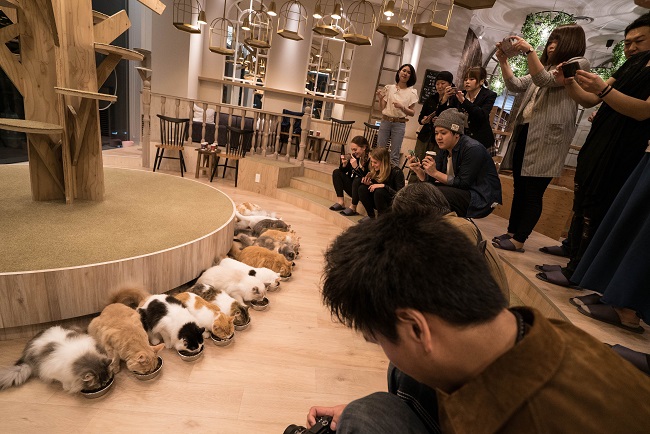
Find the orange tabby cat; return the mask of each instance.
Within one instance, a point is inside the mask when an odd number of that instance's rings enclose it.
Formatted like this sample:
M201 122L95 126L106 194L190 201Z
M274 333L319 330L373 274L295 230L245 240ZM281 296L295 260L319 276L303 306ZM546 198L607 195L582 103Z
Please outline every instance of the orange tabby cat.
M127 368L131 371L143 374L153 371L158 365L157 353L164 348L164 343L154 346L150 346L147 333L143 327L140 316L137 311L121 303L109 304L101 313L100 316L93 319L88 327L88 333L96 339L99 344L106 352L112 361L110 366L111 372L116 373L120 371L120 361L125 359Z
M193 293L187 292L174 295L174 297L183 303L190 312L196 319L199 326L205 328L204 337L208 338L210 332L220 339L224 340L230 338L234 332L234 318L221 311L219 307L214 304L208 302L201 297Z

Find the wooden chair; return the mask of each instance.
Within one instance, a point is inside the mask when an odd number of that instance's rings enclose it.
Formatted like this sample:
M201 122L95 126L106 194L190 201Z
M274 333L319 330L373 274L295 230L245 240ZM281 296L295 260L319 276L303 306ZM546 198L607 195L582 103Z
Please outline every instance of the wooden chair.
M330 151L342 154L345 154L345 148L352 126L356 121L347 121L331 118L331 123L330 138L325 142L318 162L323 162L323 156L325 156L325 160L326 162ZM336 144L340 145L339 150L331 150L332 144Z
M155 159L153 165L153 171L160 169L160 165L163 158L168 159L175 159L179 160L181 173L182 178L186 168L183 153L184 148L183 143L188 138L189 118L184 119L172 118L158 114L157 116L160 120L160 139L161 143L155 145L157 149ZM163 156L166 149L179 152L179 157Z
M379 127L378 125L370 124L364 121L364 136L370 145L370 148L373 149L377 146L377 139Z
M210 179L211 183L220 165L224 168L222 178L225 178L226 169L230 168L235 170L235 187L237 187L238 178L239 160L243 159L248 151L251 149L253 137L255 132L254 130L243 130L239 128L231 126L227 127L229 137L226 143L226 147L225 152L218 152L216 155L216 164L214 165ZM233 165L228 165L229 160L232 160L236 163ZM223 165L219 163L220 157L224 159Z
M298 158L298 152L302 129L301 124L302 118L294 118L293 121L293 128L291 128L291 122L292 118L283 115L280 127L279 145L278 154L281 154L285 143L288 145L287 153L290 153L291 145L295 145L295 154L294 158ZM294 116L303 116L302 112L291 111L287 109L283 109L283 114Z

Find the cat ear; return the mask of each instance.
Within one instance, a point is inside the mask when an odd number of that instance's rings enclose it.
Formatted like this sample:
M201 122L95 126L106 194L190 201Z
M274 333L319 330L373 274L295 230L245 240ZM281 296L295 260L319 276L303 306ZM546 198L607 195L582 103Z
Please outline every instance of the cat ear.
M138 363L142 363L146 361L146 357L145 354L142 353L141 352L137 358Z
M83 379L84 382L88 382L94 379L95 377L94 373L88 372L84 374Z
M162 350L165 346L164 342L158 345L152 346L153 351L157 354L158 352Z

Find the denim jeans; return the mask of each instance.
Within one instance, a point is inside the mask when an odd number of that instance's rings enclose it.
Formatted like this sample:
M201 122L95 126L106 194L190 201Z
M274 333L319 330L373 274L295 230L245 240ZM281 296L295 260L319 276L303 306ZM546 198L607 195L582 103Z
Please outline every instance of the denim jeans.
M378 147L387 147L390 138L390 149L391 163L394 165L399 167L400 159L400 152L405 132L406 123L400 122L390 122L382 119L378 133Z

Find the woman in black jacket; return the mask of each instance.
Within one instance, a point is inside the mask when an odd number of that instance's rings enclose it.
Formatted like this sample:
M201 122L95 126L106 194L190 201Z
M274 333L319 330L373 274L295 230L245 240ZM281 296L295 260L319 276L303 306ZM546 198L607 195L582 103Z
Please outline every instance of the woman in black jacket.
M490 119L490 114L497 96L497 94L484 86L487 75L485 68L481 67L472 67L466 73L464 77L464 91L458 91L455 96L458 101L458 110L468 113L468 128L465 130L468 135L482 144L488 151L492 155L496 155L494 145L495 139Z
M375 209L380 215L391 207L393 197L405 184L405 179L402 170L398 167L391 164L390 154L387 148L377 147L370 154L370 171L361 181L359 188L359 198L363 205L369 218L375 218Z
M348 216L358 215L356 208L359 201L358 190L362 178L368 173L369 167L369 152L370 146L367 140L364 136L356 136L351 140L350 149L350 154L342 154L339 168L334 170L332 174L333 185L337 195L337 202L328 208L334 211L340 211L341 214ZM344 191L351 197L351 205L347 209L344 205Z

